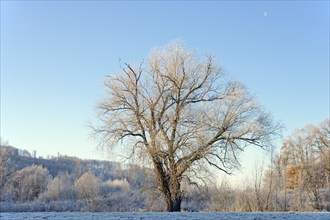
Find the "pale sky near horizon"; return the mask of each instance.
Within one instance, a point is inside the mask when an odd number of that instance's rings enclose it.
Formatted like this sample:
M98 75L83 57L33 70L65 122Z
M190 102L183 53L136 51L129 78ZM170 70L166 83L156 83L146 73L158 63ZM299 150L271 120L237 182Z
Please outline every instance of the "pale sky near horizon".
M219 65L223 66L228 76L244 83L272 115L275 121L281 121L285 124L284 137L290 134L295 129L310 123L317 124L329 116L329 1L172 1L166 2L130 1L1 1L1 137L13 146L31 151L36 150L38 156L57 155L57 153L84 158L105 159L96 149L96 143L89 138L90 130L86 127L87 122L95 120L95 106L105 92L102 83L106 75L120 71L119 60L138 64L147 57L152 48L165 45L174 40L182 40L188 49L195 50L199 55L214 54ZM242 155L242 162L252 159L254 154L254 150Z

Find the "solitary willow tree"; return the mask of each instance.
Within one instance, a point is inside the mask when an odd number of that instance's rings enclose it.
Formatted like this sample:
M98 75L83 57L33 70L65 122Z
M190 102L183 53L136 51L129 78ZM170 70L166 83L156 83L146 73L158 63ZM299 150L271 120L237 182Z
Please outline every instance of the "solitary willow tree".
M184 49L183 45L176 43L171 43L163 48L154 50L147 61L136 67L126 63L122 71L107 78L105 82L107 93L98 106L100 123L94 127L96 133L100 135L102 144L109 147L118 146L138 157L143 157L152 164L157 180L158 188L163 195L167 211L180 211L183 192L181 185L182 180L190 175L195 175L200 167L214 167L228 174L238 162L238 153L248 145L255 145L265 149L273 136L277 134L279 127L273 124L270 117L242 85L237 82L225 80L222 69L217 66L212 55L203 60L198 58L195 54Z

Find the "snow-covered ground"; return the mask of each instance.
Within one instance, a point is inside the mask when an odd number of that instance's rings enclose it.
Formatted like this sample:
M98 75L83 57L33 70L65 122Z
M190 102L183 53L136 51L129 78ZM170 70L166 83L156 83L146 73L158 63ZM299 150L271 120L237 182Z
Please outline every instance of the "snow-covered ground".
M0 213L0 220L22 220L26 219L37 220L97 220L126 220L124 219L152 220L156 219L163 220L167 219L174 220L231 220L235 219L254 220L326 220L330 220L330 212L318 213L297 213L293 212L287 213L213 213L209 212L181 213L174 213L136 212L102 212L98 213L84 212L24 212L20 213Z

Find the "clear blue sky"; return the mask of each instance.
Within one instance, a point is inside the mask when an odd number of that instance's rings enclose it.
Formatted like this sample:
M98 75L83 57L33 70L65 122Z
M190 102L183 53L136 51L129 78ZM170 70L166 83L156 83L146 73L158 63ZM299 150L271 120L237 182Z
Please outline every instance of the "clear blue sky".
M96 143L89 139L90 130L86 126L87 122L95 120L95 105L104 93L102 82L106 75L119 71L119 58L126 62L138 63L148 56L150 49L167 44L173 40L179 39L185 42L186 46L202 55L210 53L216 55L218 63L223 66L229 76L244 83L249 89L272 114L275 121L280 120L286 125L285 136L295 129L309 123L318 123L329 116L329 1L253 1L213 1L151 2L79 1L1 1L1 137L12 145L29 151L36 150L38 156L56 155L60 153L83 158L100 158L100 154L95 151Z

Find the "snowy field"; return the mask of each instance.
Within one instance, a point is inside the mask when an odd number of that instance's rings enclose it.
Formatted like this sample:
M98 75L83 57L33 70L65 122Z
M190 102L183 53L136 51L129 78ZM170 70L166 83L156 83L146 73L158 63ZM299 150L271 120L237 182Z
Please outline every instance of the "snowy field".
M254 220L272 220L276 219L283 220L330 220L330 213L296 213L292 212L288 213L210 213L197 212L193 213L166 213L138 212L140 213L132 212L101 212L97 213L85 212L25 212L21 213L0 213L0 220L22 220L26 219L37 220L97 220L123 220L127 219L131 220L135 219L142 220L152 220L156 219L163 220L167 219L176 220L231 220L235 219Z

